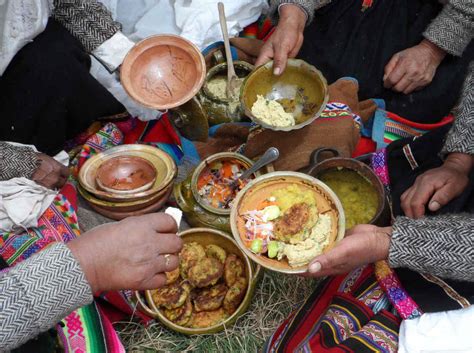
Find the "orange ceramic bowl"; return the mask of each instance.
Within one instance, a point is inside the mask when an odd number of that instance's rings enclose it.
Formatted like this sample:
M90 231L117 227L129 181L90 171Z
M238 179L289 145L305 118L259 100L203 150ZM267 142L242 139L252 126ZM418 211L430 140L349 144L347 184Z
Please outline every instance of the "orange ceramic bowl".
M149 108L162 110L177 107L185 103L197 94L204 82L206 70L204 57L196 46L182 37L174 35L155 35L142 40L131 49L125 58L121 67L121 81L128 94L139 103Z

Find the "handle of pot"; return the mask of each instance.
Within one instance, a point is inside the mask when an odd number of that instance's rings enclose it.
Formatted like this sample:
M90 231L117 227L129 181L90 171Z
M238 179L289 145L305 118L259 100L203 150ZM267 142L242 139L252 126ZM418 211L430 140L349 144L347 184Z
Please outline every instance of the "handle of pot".
M134 294L137 301L139 310L143 311L145 314L156 319L157 318L158 318L157 314L146 304L142 297L142 295L139 291L135 291Z
M321 162L320 157L321 153L327 152L331 152L334 156L334 157L338 157L341 155L339 151L336 149L335 148L323 147L324 148L319 148L314 150L311 155L310 160L310 166L312 167L316 165Z

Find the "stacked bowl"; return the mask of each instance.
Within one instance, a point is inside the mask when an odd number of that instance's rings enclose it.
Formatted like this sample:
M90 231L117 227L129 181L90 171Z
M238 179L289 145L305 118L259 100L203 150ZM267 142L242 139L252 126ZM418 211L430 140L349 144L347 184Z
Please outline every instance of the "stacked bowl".
M154 212L161 208L167 201L172 191L177 172L177 168L171 156L156 147L137 144L131 144L114 147L92 157L81 167L79 174L79 192L95 211L111 219L119 220L128 217Z

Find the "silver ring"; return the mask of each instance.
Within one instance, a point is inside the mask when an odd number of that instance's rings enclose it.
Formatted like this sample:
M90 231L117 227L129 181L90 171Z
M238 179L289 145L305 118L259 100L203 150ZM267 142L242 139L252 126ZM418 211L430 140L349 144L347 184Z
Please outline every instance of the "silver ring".
M164 255L165 261L165 268L168 268L170 264L170 256L172 255L168 254L166 254Z

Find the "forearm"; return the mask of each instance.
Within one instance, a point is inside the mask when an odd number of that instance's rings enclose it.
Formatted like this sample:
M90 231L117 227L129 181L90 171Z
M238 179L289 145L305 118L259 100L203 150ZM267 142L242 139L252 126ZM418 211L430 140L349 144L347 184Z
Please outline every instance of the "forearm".
M474 216L470 214L454 214L412 220L406 217L398 217L394 223L389 252L389 262L392 267L406 267L416 271L453 279L469 281L474 281Z
M104 5L96 0L55 0L55 7L52 16L59 22L73 35L82 43L85 49L99 60L109 71L113 71L120 65L129 49L135 44L121 33L121 26L119 22L114 21L111 14Z
M474 61L470 65L468 73L461 94L460 100L454 112L455 118L453 125L447 136L446 141L440 154L444 155L455 152L462 153L474 156L474 73Z
M461 56L467 46L474 36L474 7L470 0L451 0L443 9L427 28L423 34L425 38L439 47L448 53L457 56Z
M79 264L65 244L57 243L19 264L0 274L0 347L5 350L12 349L50 328L74 310L91 302L93 298L90 287Z
M38 157L36 152L32 148L25 146L15 146L3 141L0 141L0 181L5 180L9 180L16 177L25 177L31 179L31 178L38 166Z
M270 0L270 10L269 12L270 16L275 23L278 22L280 6L287 4L297 5L301 9L306 13L307 17L307 25L312 21L314 15L314 11L330 3L332 0Z

